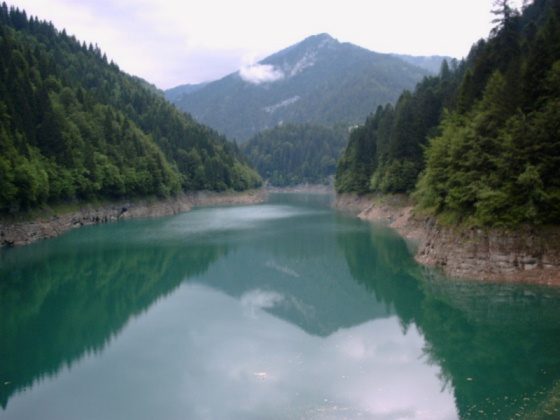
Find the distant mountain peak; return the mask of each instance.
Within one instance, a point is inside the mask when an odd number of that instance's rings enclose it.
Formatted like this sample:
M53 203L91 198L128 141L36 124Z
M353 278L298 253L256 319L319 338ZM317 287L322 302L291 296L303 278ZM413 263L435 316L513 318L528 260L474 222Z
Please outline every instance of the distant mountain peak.
M314 44L318 46L316 47L322 47L331 44L337 44L340 42L339 41L330 35L326 33L323 33L319 34L310 36L299 43L302 44Z
M308 40L317 40L321 42L326 41L335 41L337 40L327 33L319 33L321 34L312 35L308 37L301 42L304 42Z
M264 59L263 62L279 61L282 57L293 55L295 51L303 54L307 51L317 51L325 47L331 47L340 44L336 39L325 33L321 34L310 36L299 42L279 51Z
M395 102L404 89L412 89L429 72L386 54L381 54L346 42L342 43L328 34L323 33L310 36L301 41L265 58L257 63L246 65L237 72L211 83L196 92L179 96L174 103L200 121L241 142L264 129L274 127L281 123L302 122L330 125L340 122L355 124L361 123L377 106Z
M298 43L293 45L274 54L257 63L243 66L239 71L239 75L245 82L256 85L271 83L294 77L302 71L316 63L319 50L323 48L339 44L337 40L325 33L311 36Z

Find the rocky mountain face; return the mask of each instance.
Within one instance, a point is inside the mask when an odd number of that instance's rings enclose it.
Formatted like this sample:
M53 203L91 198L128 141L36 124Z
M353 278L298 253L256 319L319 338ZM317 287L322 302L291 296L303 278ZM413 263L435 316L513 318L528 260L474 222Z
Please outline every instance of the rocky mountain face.
M307 38L301 42L274 54L255 64L246 66L234 73L194 91L188 90L178 94L177 89L166 92L169 100L198 120L225 134L229 138L242 142L263 129L275 127L279 124L292 122L331 125L338 122L362 124L366 117L380 105L395 102L404 89L411 89L425 76L432 72L390 54L381 54L347 43L341 43L325 33Z

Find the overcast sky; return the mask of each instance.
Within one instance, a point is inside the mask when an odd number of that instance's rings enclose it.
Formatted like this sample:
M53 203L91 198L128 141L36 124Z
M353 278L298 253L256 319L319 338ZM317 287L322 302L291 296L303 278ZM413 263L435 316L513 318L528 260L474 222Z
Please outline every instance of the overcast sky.
M377 52L419 55L445 55L461 58L467 55L471 45L481 38L486 38L492 26L493 0L290 0L274 1L252 0L15 0L7 2L9 6L15 6L42 20L51 21L59 31L64 29L79 40L96 45L124 71L141 77L164 90L182 84L215 80L315 34L327 33L342 42L349 42Z

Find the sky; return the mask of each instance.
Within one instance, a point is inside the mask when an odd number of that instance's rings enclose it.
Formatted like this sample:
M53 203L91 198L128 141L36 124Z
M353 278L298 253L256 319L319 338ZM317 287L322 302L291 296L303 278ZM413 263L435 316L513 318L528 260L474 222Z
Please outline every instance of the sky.
M341 42L349 42L376 52L418 55L445 55L460 59L467 55L472 45L481 38L487 38L492 26L494 0L292 0L273 1L251 0L14 0L7 3L43 20L52 22L58 30L64 29L79 40L96 45L125 72L141 77L161 89L216 80L253 64L276 52L299 42L311 35L327 33Z

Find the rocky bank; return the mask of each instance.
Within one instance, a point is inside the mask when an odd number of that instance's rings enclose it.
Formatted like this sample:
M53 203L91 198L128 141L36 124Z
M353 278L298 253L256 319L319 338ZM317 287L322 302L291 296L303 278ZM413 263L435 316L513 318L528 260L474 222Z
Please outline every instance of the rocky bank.
M83 204L77 211L61 214L53 214L48 211L44 211L43 215L30 221L24 221L0 219L0 246L13 246L29 244L41 240L55 237L71 229L82 226L134 218L155 217L177 214L191 209L196 206L233 205L238 204L250 204L260 202L264 200L266 193L260 190L241 193L217 193L205 191L183 194L164 200L127 200L101 205Z
M507 282L522 282L560 286L560 227L533 227L527 226L512 230L471 228L463 229L442 226L436 219L415 214L408 200L402 197L375 198L344 194L336 197L334 207L354 212L362 219L386 223L397 230L401 235L418 243L417 261L425 265L439 268L446 276L465 279Z

